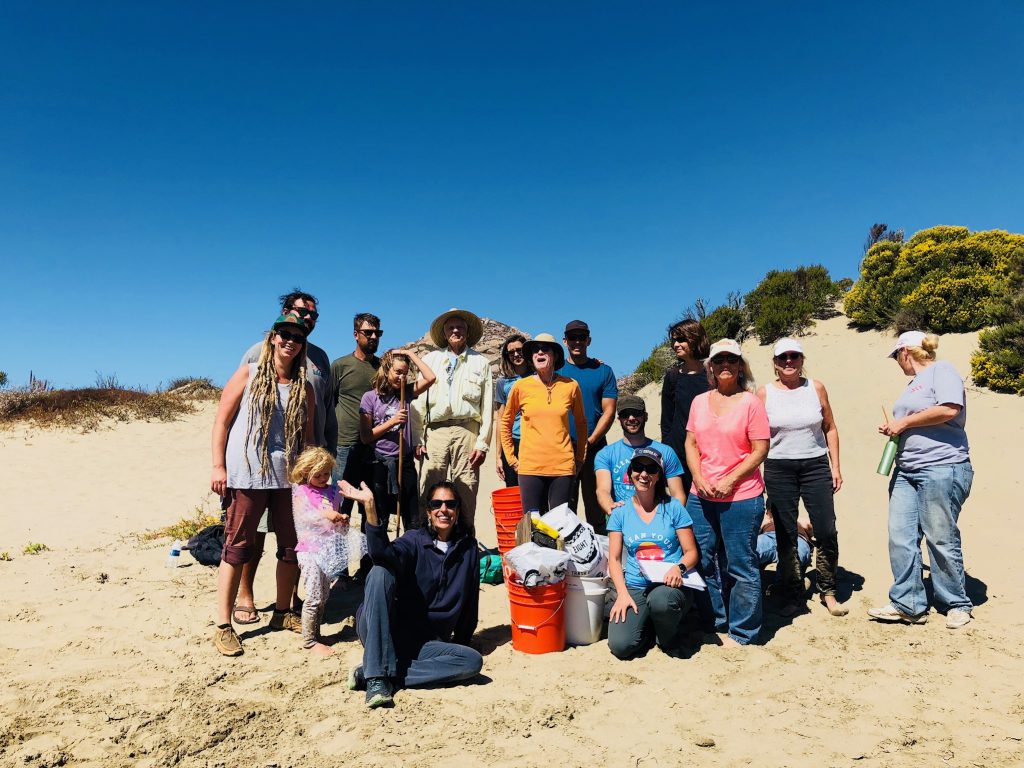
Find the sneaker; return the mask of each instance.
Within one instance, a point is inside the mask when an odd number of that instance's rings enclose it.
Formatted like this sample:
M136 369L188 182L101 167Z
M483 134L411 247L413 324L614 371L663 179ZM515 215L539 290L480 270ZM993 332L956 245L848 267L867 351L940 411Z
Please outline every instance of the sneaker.
M957 629L962 627L969 623L972 619L971 611L966 609L952 609L947 612L946 619L946 627L949 629Z
M365 690L367 686L367 682L364 674L362 665L358 665L351 668L348 678L347 686L349 691Z
M215 632L214 639L215 646L222 655L230 657L234 657L242 655L244 651L239 638L231 625L223 628L218 627Z
M876 620L886 622L902 622L912 624L923 624L927 622L927 611L917 615L906 614L890 603L882 608L872 608L868 610L869 617Z
M275 609L269 624L270 628L274 630L290 630L297 633L302 633L302 623L301 616L291 611L278 611Z
M393 693L391 684L389 679L385 677L366 678L366 704L370 709L389 706L393 705Z

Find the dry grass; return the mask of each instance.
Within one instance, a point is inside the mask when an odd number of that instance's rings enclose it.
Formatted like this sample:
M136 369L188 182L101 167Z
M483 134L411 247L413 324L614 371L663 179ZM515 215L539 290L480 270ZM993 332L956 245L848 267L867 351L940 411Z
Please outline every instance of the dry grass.
M196 410L194 400L218 399L220 392L209 379L176 379L177 388L154 392L113 386L72 389L53 389L43 386L0 392L0 427L26 424L43 428L68 428L87 432L99 428L105 421L124 422L139 420L173 421Z
M185 517L173 524L163 528L144 532L138 536L144 541L151 541L165 538L186 541L194 535L208 526L215 525L221 522L220 514L211 512L206 502L194 508L191 515Z

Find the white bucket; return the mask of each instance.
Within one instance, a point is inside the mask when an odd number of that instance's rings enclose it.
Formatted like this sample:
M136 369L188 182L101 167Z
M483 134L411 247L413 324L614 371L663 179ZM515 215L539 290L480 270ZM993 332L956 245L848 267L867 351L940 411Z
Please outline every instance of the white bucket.
M600 638L604 615L604 607L607 584L606 578L570 576L566 577L565 619L566 633L566 643L573 645L587 645L597 642Z

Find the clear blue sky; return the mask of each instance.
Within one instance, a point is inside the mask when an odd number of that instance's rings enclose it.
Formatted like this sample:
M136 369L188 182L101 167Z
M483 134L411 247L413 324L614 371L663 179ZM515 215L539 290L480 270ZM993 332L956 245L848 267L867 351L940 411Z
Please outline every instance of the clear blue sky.
M866 229L877 220L912 231L941 223L1023 232L1024 3L364 3L282 4L12 2L0 8L0 250L10 338L0 359L13 384L24 384L30 371L59 385L92 384L97 370L148 387L181 375L208 375L221 383L277 314L276 296L298 285L320 297L322 317L314 338L333 358L352 351L351 315L368 309L383 317L385 345L418 338L436 313L459 305L534 332L556 332L576 316L591 322L595 353L626 374L646 355L670 322L699 295L716 304L732 289L750 290L767 270L823 262L835 277L856 276Z

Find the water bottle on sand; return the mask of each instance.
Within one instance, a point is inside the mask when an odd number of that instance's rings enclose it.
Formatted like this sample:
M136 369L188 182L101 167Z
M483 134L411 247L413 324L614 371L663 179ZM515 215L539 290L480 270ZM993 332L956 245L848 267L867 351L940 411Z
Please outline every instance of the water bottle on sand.
M172 545L171 549L168 556L167 565L168 568L176 568L179 566L181 559L182 544L181 540L176 539Z

